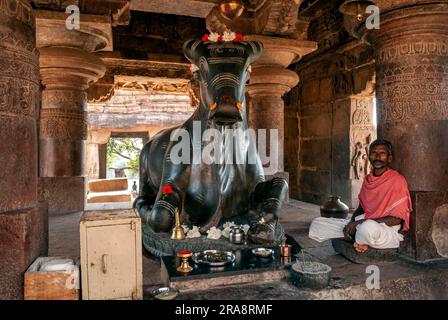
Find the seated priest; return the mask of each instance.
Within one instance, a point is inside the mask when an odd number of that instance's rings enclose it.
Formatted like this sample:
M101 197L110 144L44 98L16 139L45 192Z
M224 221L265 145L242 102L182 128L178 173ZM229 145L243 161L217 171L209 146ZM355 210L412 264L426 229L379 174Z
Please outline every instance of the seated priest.
M328 218L315 218L310 226L309 237L318 241L344 237L349 240L354 240L354 249L361 253L366 251L370 247L378 249L398 248L403 238L402 231L409 230L409 222L412 205L406 179L396 171L388 167L392 160L393 152L391 143L385 140L379 139L371 143L369 150L369 159L373 170L365 178L359 196L359 206L354 213L351 220Z

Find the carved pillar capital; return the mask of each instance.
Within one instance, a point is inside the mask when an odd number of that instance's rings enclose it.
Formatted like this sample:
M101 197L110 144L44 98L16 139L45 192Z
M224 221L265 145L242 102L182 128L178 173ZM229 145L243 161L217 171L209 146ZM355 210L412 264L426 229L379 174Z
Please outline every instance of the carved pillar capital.
M278 65L285 68L291 64L297 62L305 55L317 50L317 43L313 41L281 38L258 35L248 35L244 37L248 41L258 41L262 43L264 48L263 54L259 60L258 59L255 65Z
M107 144L110 138L111 134L111 130L109 129L101 129L97 130L89 130L88 139L88 143L95 144Z
M37 48L56 46L57 47L65 47L76 48L87 52L104 51L113 51L112 38L112 31L111 18L106 16L96 15L80 14L79 29L71 29L67 28L66 22L70 15L63 12L40 10L36 10L36 24Z
M290 64L298 61L303 56L317 49L317 44L312 41L286 39L255 35L250 35L245 38L249 41L258 41L262 43L264 47L263 53L260 59L256 63L252 65L252 70L250 83L247 87L248 92L251 96L259 94L266 95L277 95L280 97L298 84L299 80L298 74L290 70L286 69Z
M95 55L79 49L64 47L45 47L40 49L40 62L42 82L46 88L58 88L87 89L90 83L95 82L105 74L106 67L100 58Z
M251 75L250 84L247 85L247 91L250 96L263 95L272 95L281 97L299 83L299 76L293 71L277 66L254 66Z

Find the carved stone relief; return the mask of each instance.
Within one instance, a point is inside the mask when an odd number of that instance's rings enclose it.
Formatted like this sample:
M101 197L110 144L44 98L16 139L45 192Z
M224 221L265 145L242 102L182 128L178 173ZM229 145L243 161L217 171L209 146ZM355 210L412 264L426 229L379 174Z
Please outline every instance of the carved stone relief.
M81 110L69 109L41 109L40 134L40 139L62 139L85 140L87 139L87 129L86 112Z
M345 73L341 74L338 74L334 76L333 81L333 95L336 96L341 95L345 96L351 94L353 91L353 78L351 73Z
M28 3L28 1L20 0L0 0L0 9L5 15L16 19L23 23L28 25L34 28L35 26L35 21L33 12L31 7Z
M70 107L68 108L86 109L86 93L80 90L77 91L73 90L65 90L47 89L43 91L42 100L42 105L46 108L65 108Z
M375 139L376 135L375 129L373 125L373 98L360 98L352 100L352 108L350 129L351 133L351 160L350 165L352 169L350 175L351 179L362 180L365 176L369 174L371 169L368 156L369 146L371 142Z
M351 164L353 168L354 179L358 180L362 180L365 176L369 174L370 170L370 165L368 156L368 152L369 146L372 141L371 134L368 134L368 136L364 138L364 142L358 137L355 138L360 139L355 143L353 152L354 156L352 157Z
M257 1L245 2L246 8L242 16L234 20L230 20L222 16L218 8L214 8L206 18L207 29L212 32L222 33L226 30L229 29L235 32L246 34L275 35L280 35L284 37L295 38L299 38L304 32L303 28L308 28L308 23L298 25L302 28L299 33L297 29L298 13L299 0L258 0Z
M183 83L179 83L167 82L166 83L160 82L155 82L149 81L144 83L140 82L118 82L116 85L116 89L121 90L129 90L144 91L152 93L158 93L183 94L188 93L190 88L188 82Z
M395 42L385 43L379 51L377 57L379 63L378 74L378 90L377 95L380 102L380 118L383 123L402 121L431 120L448 120L448 40L443 38L437 39L430 37L423 40L410 39L406 42ZM388 103L381 103L384 99Z

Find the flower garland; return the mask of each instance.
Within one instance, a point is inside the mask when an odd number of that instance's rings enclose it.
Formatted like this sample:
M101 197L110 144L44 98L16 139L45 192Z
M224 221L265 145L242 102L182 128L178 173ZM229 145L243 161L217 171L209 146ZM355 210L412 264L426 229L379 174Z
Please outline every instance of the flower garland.
M203 43L204 42L228 42L232 41L236 42L240 42L244 40L244 36L241 34L237 34L234 32L229 31L225 31L223 35L219 35L219 34L213 32L209 34L205 34L202 38Z

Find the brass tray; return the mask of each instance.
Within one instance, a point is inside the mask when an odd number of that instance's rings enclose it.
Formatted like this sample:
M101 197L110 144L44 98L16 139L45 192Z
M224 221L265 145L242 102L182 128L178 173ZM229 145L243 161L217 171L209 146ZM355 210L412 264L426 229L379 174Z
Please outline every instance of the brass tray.
M209 250L204 250L206 251L197 252L193 254L192 259L196 264L200 264L209 266L214 267L222 266L233 263L235 260L235 254L229 251Z
M179 293L179 292L177 289L169 287L161 287L163 288L159 288L152 291L152 293L155 299L160 300L171 300L176 298Z

